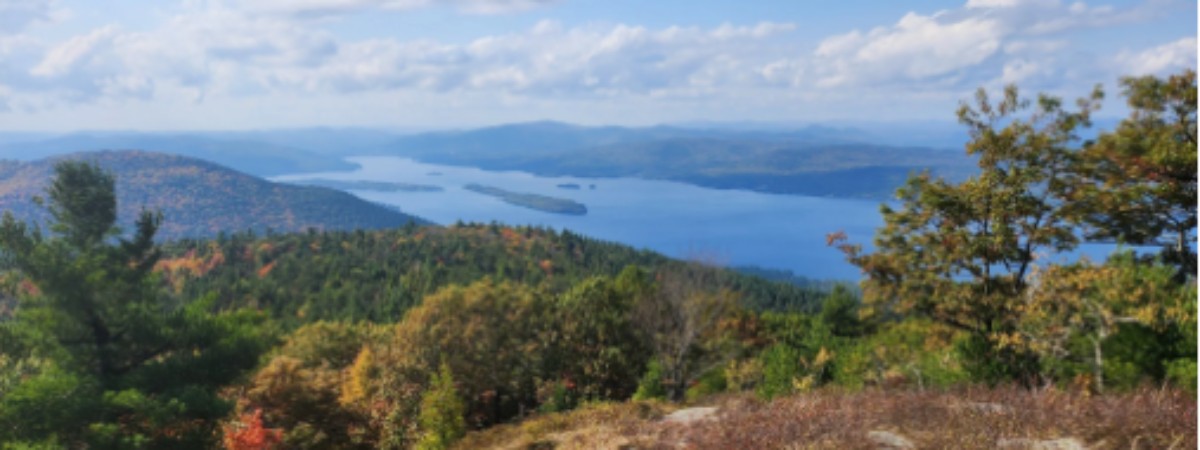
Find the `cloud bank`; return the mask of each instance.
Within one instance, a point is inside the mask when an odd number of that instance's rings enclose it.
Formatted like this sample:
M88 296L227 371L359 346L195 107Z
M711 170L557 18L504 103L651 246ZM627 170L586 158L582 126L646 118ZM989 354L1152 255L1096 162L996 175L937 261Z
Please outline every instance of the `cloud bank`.
M58 41L43 41L26 31L70 15L51 0L0 0L0 108L33 112L84 104L162 101L206 102L214 98L295 97L404 92L438 96L492 96L499 101L680 101L739 102L747 106L894 92L909 96L957 96L976 87L1013 83L1051 89L1073 83L1091 84L1127 74L1161 74L1196 66L1196 39L1194 34L1144 48L1123 48L1101 56L1076 51L1072 33L1152 20L1165 8L1156 2L1125 9L1051 0L970 0L958 7L924 14L911 11L891 24L848 31L808 43L795 37L802 23L778 21L712 26L644 26L624 23L567 25L551 19L510 33L483 35L464 42L378 37L351 39L340 36L329 25L354 14L442 7L463 14L511 14L557 7L554 0L265 0L253 2L191 1L179 7L157 27L133 30L114 23Z

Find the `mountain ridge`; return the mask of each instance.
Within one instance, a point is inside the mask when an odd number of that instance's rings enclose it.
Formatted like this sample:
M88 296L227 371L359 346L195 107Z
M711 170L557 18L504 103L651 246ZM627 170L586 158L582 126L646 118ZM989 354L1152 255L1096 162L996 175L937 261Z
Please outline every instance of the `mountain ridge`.
M119 224L127 230L141 208L161 210L166 218L159 233L162 238L201 237L250 230L257 232L275 231L280 232L320 229L393 228L409 223L428 224L427 220L372 203L334 189L312 186L298 186L268 181L204 160L163 153L127 150L75 153L26 162L16 161L0 161L0 207L23 221L44 221L49 215L32 201L32 197L41 195L52 177L55 162L71 159L91 162L115 174L117 187Z

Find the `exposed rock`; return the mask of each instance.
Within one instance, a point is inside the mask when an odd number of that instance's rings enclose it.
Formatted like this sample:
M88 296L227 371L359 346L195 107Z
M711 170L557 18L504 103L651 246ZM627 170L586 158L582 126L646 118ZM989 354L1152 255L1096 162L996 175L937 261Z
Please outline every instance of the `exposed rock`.
M679 410L665 416L663 420L667 422L680 423L685 424L708 419L713 419L717 409L716 407L697 407L693 408L688 408Z
M867 438L879 445L880 449L915 449L916 447L912 441L898 434L892 432L879 430L874 430L867 433Z

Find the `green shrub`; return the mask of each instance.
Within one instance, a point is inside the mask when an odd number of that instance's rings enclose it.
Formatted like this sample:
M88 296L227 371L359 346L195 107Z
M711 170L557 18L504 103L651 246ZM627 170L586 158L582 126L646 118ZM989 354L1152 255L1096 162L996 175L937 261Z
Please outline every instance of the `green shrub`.
M633 397L633 400L665 399L667 393L662 381L662 365L656 360L652 360L647 366L646 372L643 376Z
M416 448L420 450L441 450L449 448L453 443L466 434L466 426L464 416L466 408L455 387L451 371L448 364L444 362L440 365L439 373L432 378L429 390L425 394L422 400L419 420L423 434L421 439L417 444Z
M763 377L756 393L762 398L768 400L780 396L790 394L794 389L794 381L800 377L800 370L801 354L797 349L785 344L775 344L763 351L761 355Z

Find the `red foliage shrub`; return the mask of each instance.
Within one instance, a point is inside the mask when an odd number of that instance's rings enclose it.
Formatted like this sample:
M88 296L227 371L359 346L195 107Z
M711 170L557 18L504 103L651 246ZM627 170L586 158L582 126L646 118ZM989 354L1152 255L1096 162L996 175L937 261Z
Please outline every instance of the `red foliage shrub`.
M262 423L262 410L257 410L253 413L245 413L241 415L238 421L225 426L224 431L223 443L226 450L268 450L278 448L282 442L283 430L266 428Z

